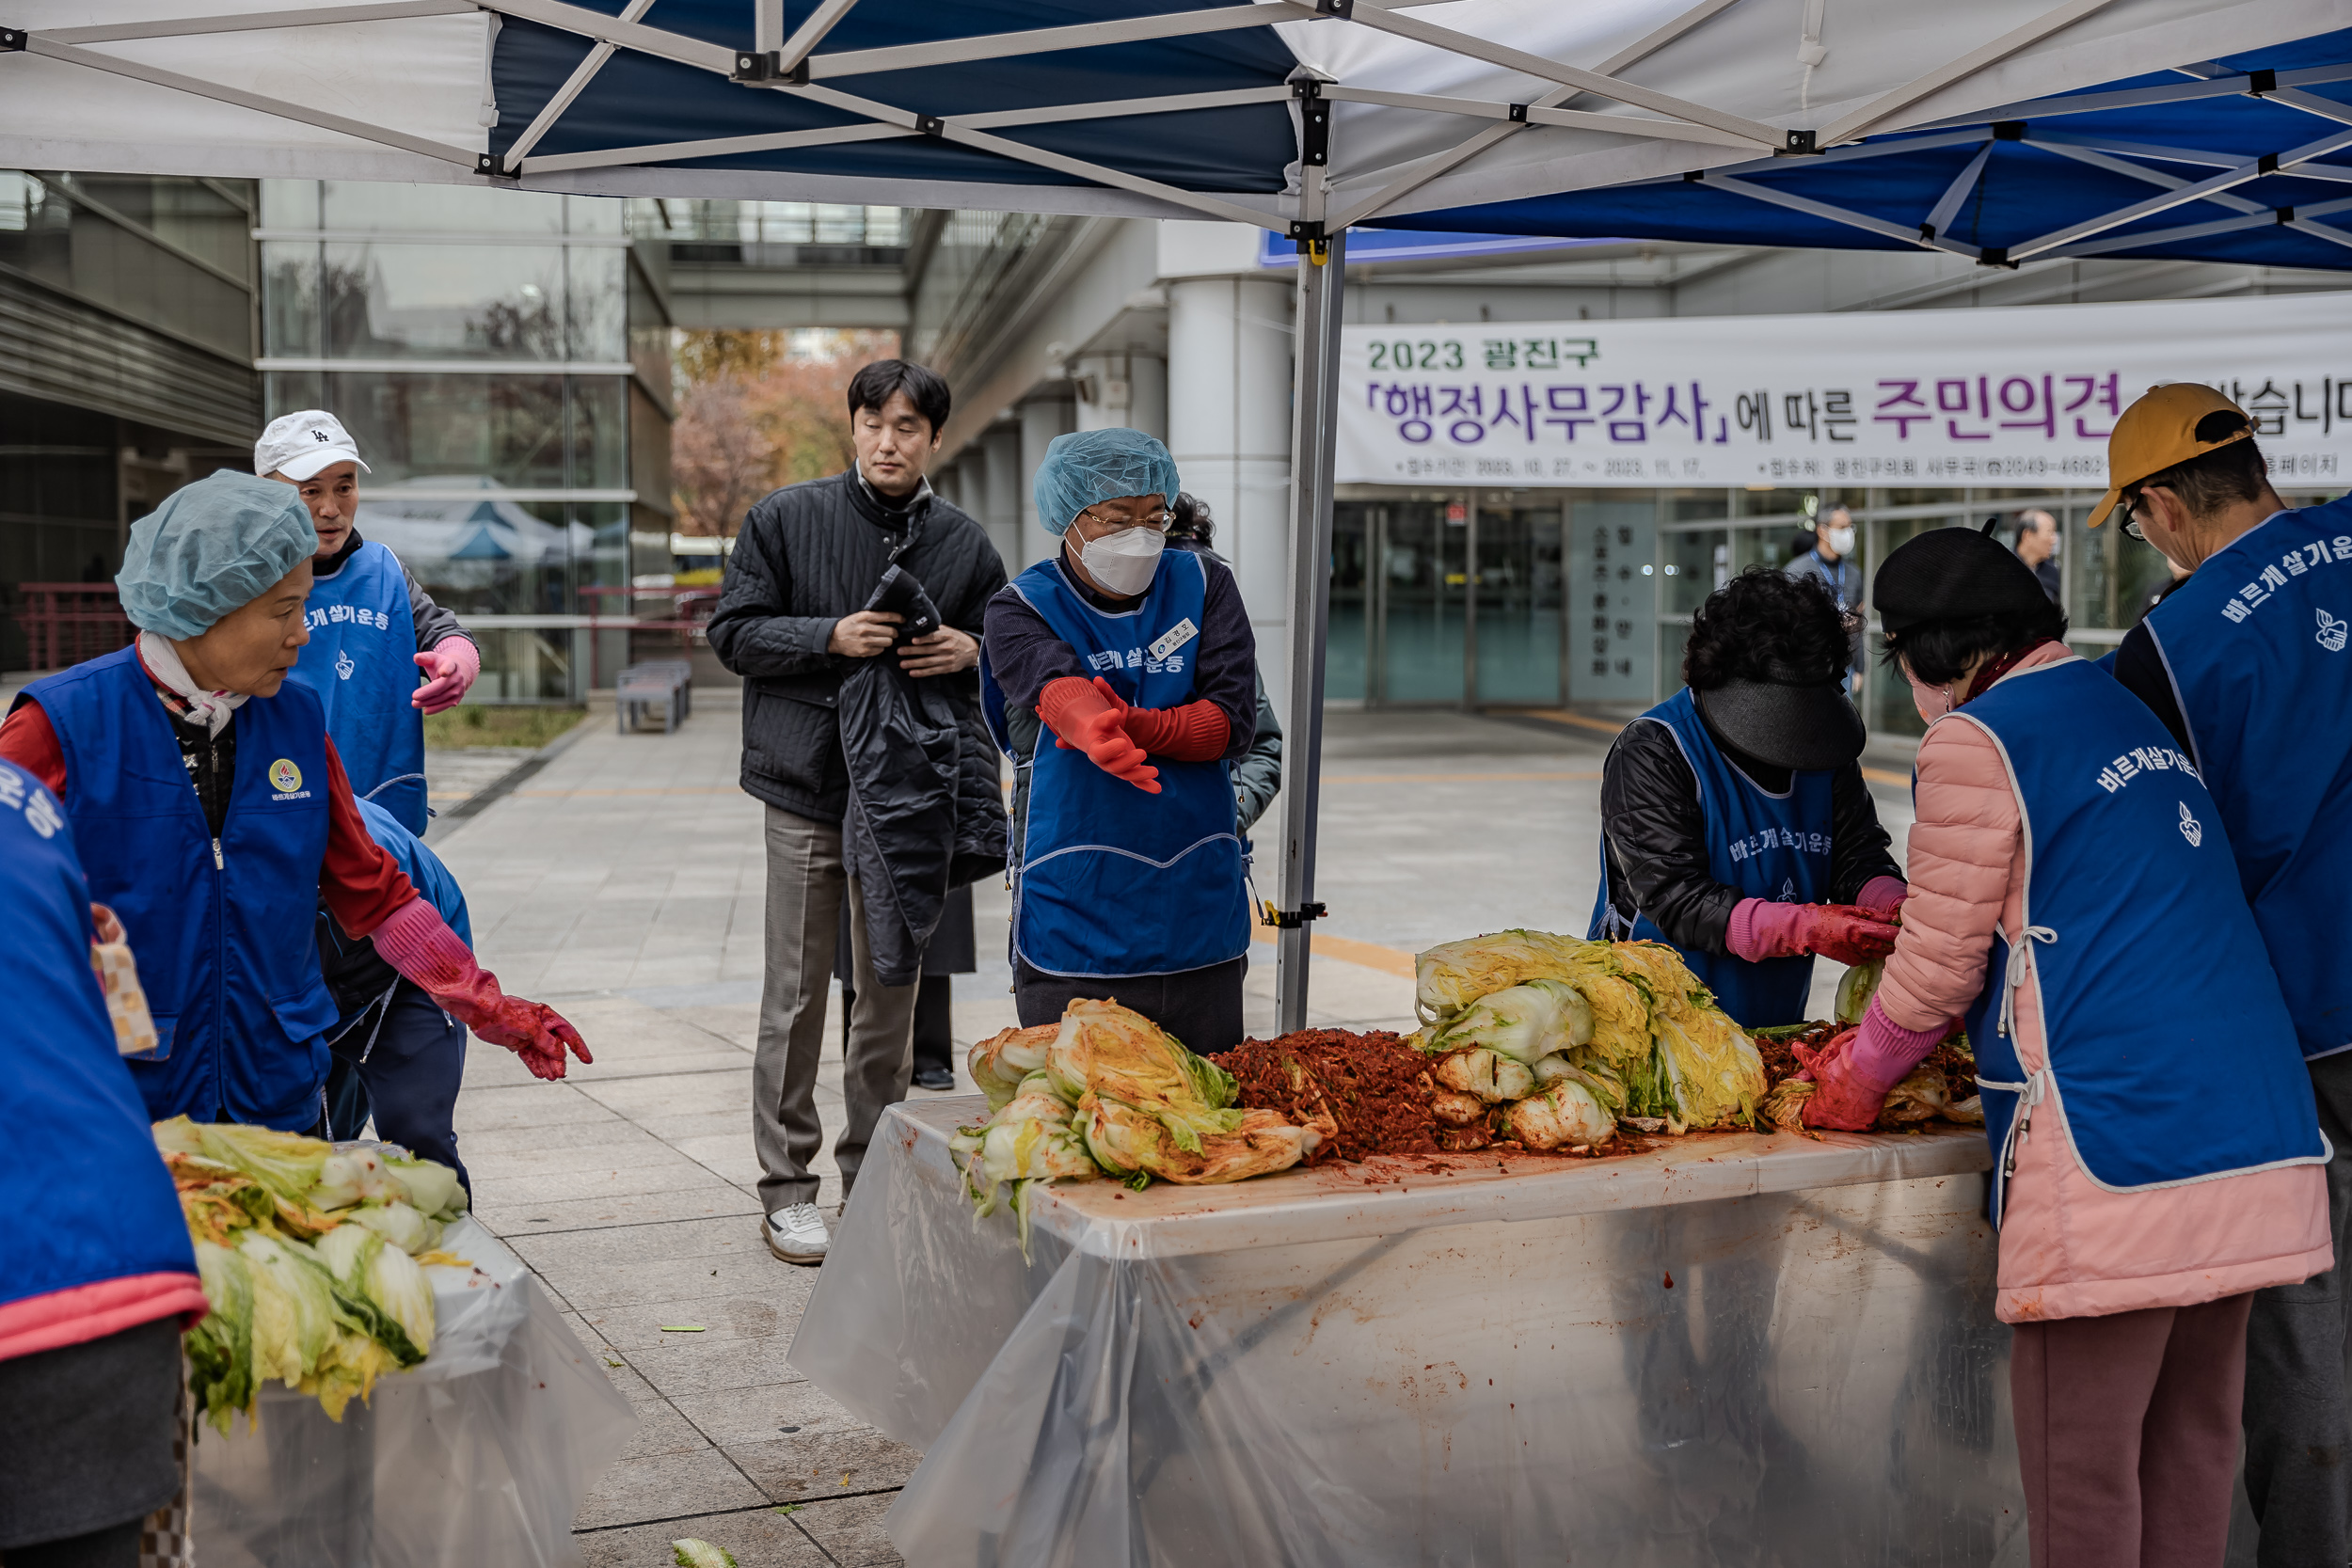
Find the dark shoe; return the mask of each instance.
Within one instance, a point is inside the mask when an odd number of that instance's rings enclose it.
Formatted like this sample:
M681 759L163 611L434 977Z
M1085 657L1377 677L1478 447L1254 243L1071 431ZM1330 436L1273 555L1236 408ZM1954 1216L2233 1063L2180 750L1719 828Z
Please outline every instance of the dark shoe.
M914 1087L934 1091L952 1090L955 1086L955 1079L951 1069L935 1064L926 1064L915 1069L912 1080Z

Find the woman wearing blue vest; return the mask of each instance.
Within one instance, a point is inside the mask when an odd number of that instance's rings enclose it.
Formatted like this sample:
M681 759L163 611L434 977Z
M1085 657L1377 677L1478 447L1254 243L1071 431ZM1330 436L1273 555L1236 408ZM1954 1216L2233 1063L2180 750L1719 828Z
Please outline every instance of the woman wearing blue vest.
M171 1179L157 1154L92 966L93 911L72 830L54 797L29 773L0 761L0 990L10 1011L0 1043L0 1552L9 1564L137 1568L142 1517L173 1498L181 1482L174 1444L181 1332L208 1310Z
M322 977L311 929L322 899L349 936L373 936L379 954L483 1038L516 1051L537 1077L563 1077L566 1051L590 1060L574 1029L545 1006L506 995L363 826L315 693L284 678L309 639L304 611L316 534L297 495L279 483L226 470L178 491L133 529L118 581L126 613L140 630L135 644L27 686L0 731L0 755L32 771L62 802L75 829L93 898L114 908L138 958L160 1043L131 1069L152 1119L182 1114L300 1131L320 1130L334 1001Z
M1917 754L1910 892L1900 932L1866 1020L1814 1058L1807 1124L1851 1130L1869 1126L1889 1088L1960 1020L1974 1045L1994 1162L1991 1214L1998 1227L1995 1314L2013 1325L2010 1385L2035 1565L2219 1564L2232 1510L2251 1291L2328 1271L2331 1259L2322 1164L2328 1158L2291 1019L2243 893L2223 819L2194 765L2143 705L2061 642L2067 622L2026 565L1991 537L1956 528L1922 534L1889 555L1873 584L1889 661L1910 681L1929 730Z
M1232 572L1211 557L1165 546L1179 475L1164 446L1137 430L1105 429L1056 437L1034 481L1041 524L1063 541L1058 557L1031 566L988 604L981 665L984 714L1000 745L1016 760L1013 949L1016 1004L1025 1027L1055 1021L1076 997L1117 999L1200 1052L1218 1052L1239 1043L1249 919L1229 762L1251 746L1255 710L1254 641Z
M1754 566L1710 595L1696 613L1683 660L1684 689L1626 727L1603 764L1602 882L1589 933L1595 939L1664 941L1674 945L1728 1014L1751 1030L1804 1020L1816 954L1851 965L1886 953L1905 890L1857 763L1866 735L1844 690L1851 624L1822 583Z
M254 447L254 472L297 488L319 537L307 613L311 638L310 652L288 677L317 692L343 767L357 795L387 809L410 833L423 833L428 817L421 717L455 705L481 673L480 653L453 612L437 605L387 546L361 538L356 527L358 473L367 470L351 437L332 413L306 409L273 420Z

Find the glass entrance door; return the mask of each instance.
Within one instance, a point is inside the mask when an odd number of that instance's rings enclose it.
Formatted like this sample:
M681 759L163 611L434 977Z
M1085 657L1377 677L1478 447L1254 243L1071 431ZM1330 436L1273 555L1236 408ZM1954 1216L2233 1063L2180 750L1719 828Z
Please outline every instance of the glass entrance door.
M1458 500L1408 500L1375 503L1370 509L1375 583L1368 701L1396 704L1461 703L1464 686L1467 505Z
M1477 705L1551 705L1561 701L1564 570L1562 504L1500 504L1483 498L1474 516L1476 564L1472 584L1476 610L1471 634L1475 648L1476 687L1469 699Z

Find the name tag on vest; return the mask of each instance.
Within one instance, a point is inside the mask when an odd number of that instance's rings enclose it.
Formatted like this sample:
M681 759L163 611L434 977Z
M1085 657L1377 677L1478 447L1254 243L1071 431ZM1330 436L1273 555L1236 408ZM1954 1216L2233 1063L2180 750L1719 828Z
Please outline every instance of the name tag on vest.
M1164 661L1172 653L1199 635L1199 629L1189 617L1182 620L1151 644L1148 651L1153 661Z

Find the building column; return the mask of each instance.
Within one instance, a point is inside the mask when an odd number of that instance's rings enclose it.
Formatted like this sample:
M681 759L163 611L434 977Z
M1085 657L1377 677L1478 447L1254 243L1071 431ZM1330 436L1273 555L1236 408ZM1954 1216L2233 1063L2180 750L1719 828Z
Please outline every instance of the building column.
M1025 564L1024 554L1025 531L1022 505L1025 487L1022 467L1022 431L1018 424L1007 422L991 427L981 437L979 444L983 457L980 517L1010 577L1018 574Z
M1046 531L1037 517L1034 478L1052 439L1075 429L1075 408L1071 401L1039 399L1019 405L1019 505L1022 568L1055 556L1059 550L1059 538Z
M1134 427L1166 442L1168 438L1168 365L1164 358L1155 355L1137 353L1127 356L1130 390L1129 423Z
M1082 430L1120 427L1136 429L1165 441L1167 437L1167 366L1157 355L1125 350L1084 356L1075 363L1075 384L1078 389L1075 429Z
M1200 278L1169 283L1169 347L1165 388L1168 444L1186 489L1209 504L1216 525L1213 546L1232 563L1253 626L1260 673L1279 714L1284 705L1290 554L1287 509L1290 465L1293 286L1287 279Z
M1086 356L1075 362L1073 383L1077 390L1074 429L1082 431L1130 426L1132 389L1126 354L1114 353Z

